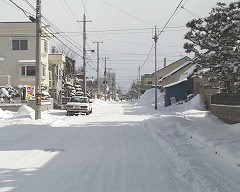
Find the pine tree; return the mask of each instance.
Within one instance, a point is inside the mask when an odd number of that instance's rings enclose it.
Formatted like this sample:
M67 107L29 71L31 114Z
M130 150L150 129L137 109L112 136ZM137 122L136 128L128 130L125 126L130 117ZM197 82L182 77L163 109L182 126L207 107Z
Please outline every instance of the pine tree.
M185 38L190 41L184 44L185 51L188 53L194 52L195 56L194 61L199 64L204 68L210 68L208 75L213 78L218 80L220 83L224 81L225 88L227 92L240 92L240 8L240 3L239 1L233 2L228 5L224 3L217 3L217 7L213 8L208 17L192 20L185 25L191 30L186 33Z

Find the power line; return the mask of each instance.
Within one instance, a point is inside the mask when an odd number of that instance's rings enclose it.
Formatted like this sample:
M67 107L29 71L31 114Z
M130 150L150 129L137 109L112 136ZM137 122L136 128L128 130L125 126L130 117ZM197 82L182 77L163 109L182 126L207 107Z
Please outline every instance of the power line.
M4 0L2 0L4 3L13 8L18 10L15 5L14 7L13 5L9 3Z
M93 27L94 30L93 33L94 31L102 42L102 39L98 33L93 22L93 20L91 23ZM83 4L83 0L81 0L83 7L84 5L84 10L85 10L89 18L91 19L91 18L86 8L84 2ZM107 55L106 47L105 49L105 47L103 43L103 48L105 53L106 53L105 55ZM103 68L104 68L104 65L100 59L100 62ZM88 31L87 31L88 33L90 32ZM93 40L92 42L94 42Z
M159 38L160 35L164 30L170 22L173 17L179 8L183 1L183 0L180 1L180 2L173 13L168 20L164 26L161 31L156 37L157 38ZM146 59L142 65L139 67L141 68L145 65L154 47L154 43L153 43L151 48L150 49L149 53Z
M103 33L107 32L105 33L112 32L119 32L124 31L122 32L129 31L141 31L148 30L152 30L155 28L129 28L127 29L113 29L99 30L89 31L89 30L86 32L91 33ZM171 29L186 28L186 26L174 26L170 27L166 27L166 28ZM71 31L68 31L66 32L63 33L77 33L79 32Z
M23 12L26 17L31 18L33 17L31 16L35 16L34 15L28 12L21 7L11 0L9 0L10 2ZM27 16L27 14L28 14L28 15Z
M160 35L164 30L170 22L179 8L183 1L183 0L180 1L180 2L170 17L162 29L157 36L158 39Z
M183 6L181 6L182 9L186 11L192 15L196 18L201 18L201 17L187 9Z
M41 17L45 20L58 30L61 32L59 33L61 36L63 38L77 49L82 52L82 50L80 50L77 46L73 44L73 42L77 44L81 47L82 46L77 43L72 39L62 32L61 31L58 27L57 27L50 21L45 17L43 16ZM28 12L21 7L11 0L9 0L12 4L23 12L26 16L32 20L33 19L35 18L31 17L34 16L34 15ZM50 35L52 35L60 42L71 51L77 55L81 57L82 57L82 56L73 50L57 37L53 34ZM35 8L26 0L25 1L26 3L33 8ZM95 70L92 66L88 64L89 66L90 67ZM68 38L66 38L61 34L63 34ZM28 16L31 15L32 15L32 16ZM27 15L28 14L30 15ZM71 40L68 40L69 39Z
M77 21L77 18L73 11L72 11L70 7L66 2L65 0L63 0L63 1L73 16Z
M35 7L27 0L23 0L35 11L36 11Z
M62 2L63 1L64 3L70 12L73 16L74 17L74 19L75 17L77 22L77 19L75 16L73 12L68 5L65 0L63 0L62 1L60 0L59 1L66 12L68 16L77 29L78 29L78 25L77 27L76 22L73 21L72 19L65 8Z
M143 22L152 26L155 26L153 24L138 18L128 13L113 5L109 3L104 0L101 0L104 2L117 10L135 19L139 21Z
M154 43L153 43L147 56L147 57L144 62L140 67L141 68L144 66L149 58L154 47Z

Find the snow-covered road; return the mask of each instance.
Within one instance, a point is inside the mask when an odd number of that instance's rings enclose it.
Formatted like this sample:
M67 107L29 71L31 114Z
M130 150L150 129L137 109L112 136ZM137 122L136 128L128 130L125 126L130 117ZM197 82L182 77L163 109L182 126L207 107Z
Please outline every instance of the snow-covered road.
M149 120L153 115L134 111L131 104L119 102L95 106L93 114L86 116L66 116L64 111L52 111L47 114L49 121L43 119L40 123L26 123L24 119L5 120L7 125L2 124L0 130L0 192L6 191L21 192L135 192L193 192L206 191L236 192L240 190L239 179L239 171L233 166L209 151L200 143L190 137L180 128L188 125L181 119L171 117L165 117L165 123L161 125L161 129L156 130L156 124L153 119ZM179 122L174 124L172 121Z

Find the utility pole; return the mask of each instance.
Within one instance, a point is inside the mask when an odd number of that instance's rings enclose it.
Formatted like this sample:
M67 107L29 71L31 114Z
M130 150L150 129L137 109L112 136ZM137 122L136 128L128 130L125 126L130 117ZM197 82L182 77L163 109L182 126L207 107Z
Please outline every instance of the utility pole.
M115 100L115 76L113 76L112 79L112 88L111 86L112 90L111 89L112 92L112 99Z
M108 94L108 99L110 102L110 72L111 68L108 68L108 85L109 89Z
M105 64L104 69L104 96L105 102L107 100L106 96L107 86L106 88L107 84L106 86L107 76L106 78L107 74L106 68L107 70L106 66L106 62L107 58L106 56L104 59Z
M97 43L97 98L99 99L100 84L99 79L99 72L100 74L99 67L99 44L102 43L104 42L102 42L96 41L98 42L94 42L92 43Z
M84 12L83 19L83 91L85 97L86 95L86 17Z
M153 38L155 43L155 73L154 77L155 81L155 108L157 111L157 43L158 37L157 32L157 28L155 25L155 34Z
M92 22L90 21L86 21L86 16L84 12L83 18L83 22L82 20L83 24L83 91L85 97L86 95L86 22Z
M111 82L111 70L115 70L116 69L108 68L107 67L108 71L108 82L109 92L108 97L109 101L111 97L111 93L110 89L112 89L112 85L110 84Z
M139 85L138 88L138 99L140 99L140 95L141 83L140 71L140 67L139 65L138 72L138 79L139 77L138 81Z
M35 119L41 119L41 66L41 35L42 31L41 26L41 0L37 0L36 3L36 65L35 84Z

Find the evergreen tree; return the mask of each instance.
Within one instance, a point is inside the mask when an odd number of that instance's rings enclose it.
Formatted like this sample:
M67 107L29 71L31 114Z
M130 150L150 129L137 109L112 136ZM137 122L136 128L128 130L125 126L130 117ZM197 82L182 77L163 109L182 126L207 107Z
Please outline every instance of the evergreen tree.
M190 41L184 44L185 51L188 53L194 52L195 56L194 61L199 64L204 68L210 68L209 73L209 79L214 79L224 83L227 92L240 92L240 8L240 3L238 0L237 2L233 2L228 5L224 3L217 3L216 7L212 9L209 16L205 18L195 19L187 23L186 26L191 30L186 33L185 38Z

